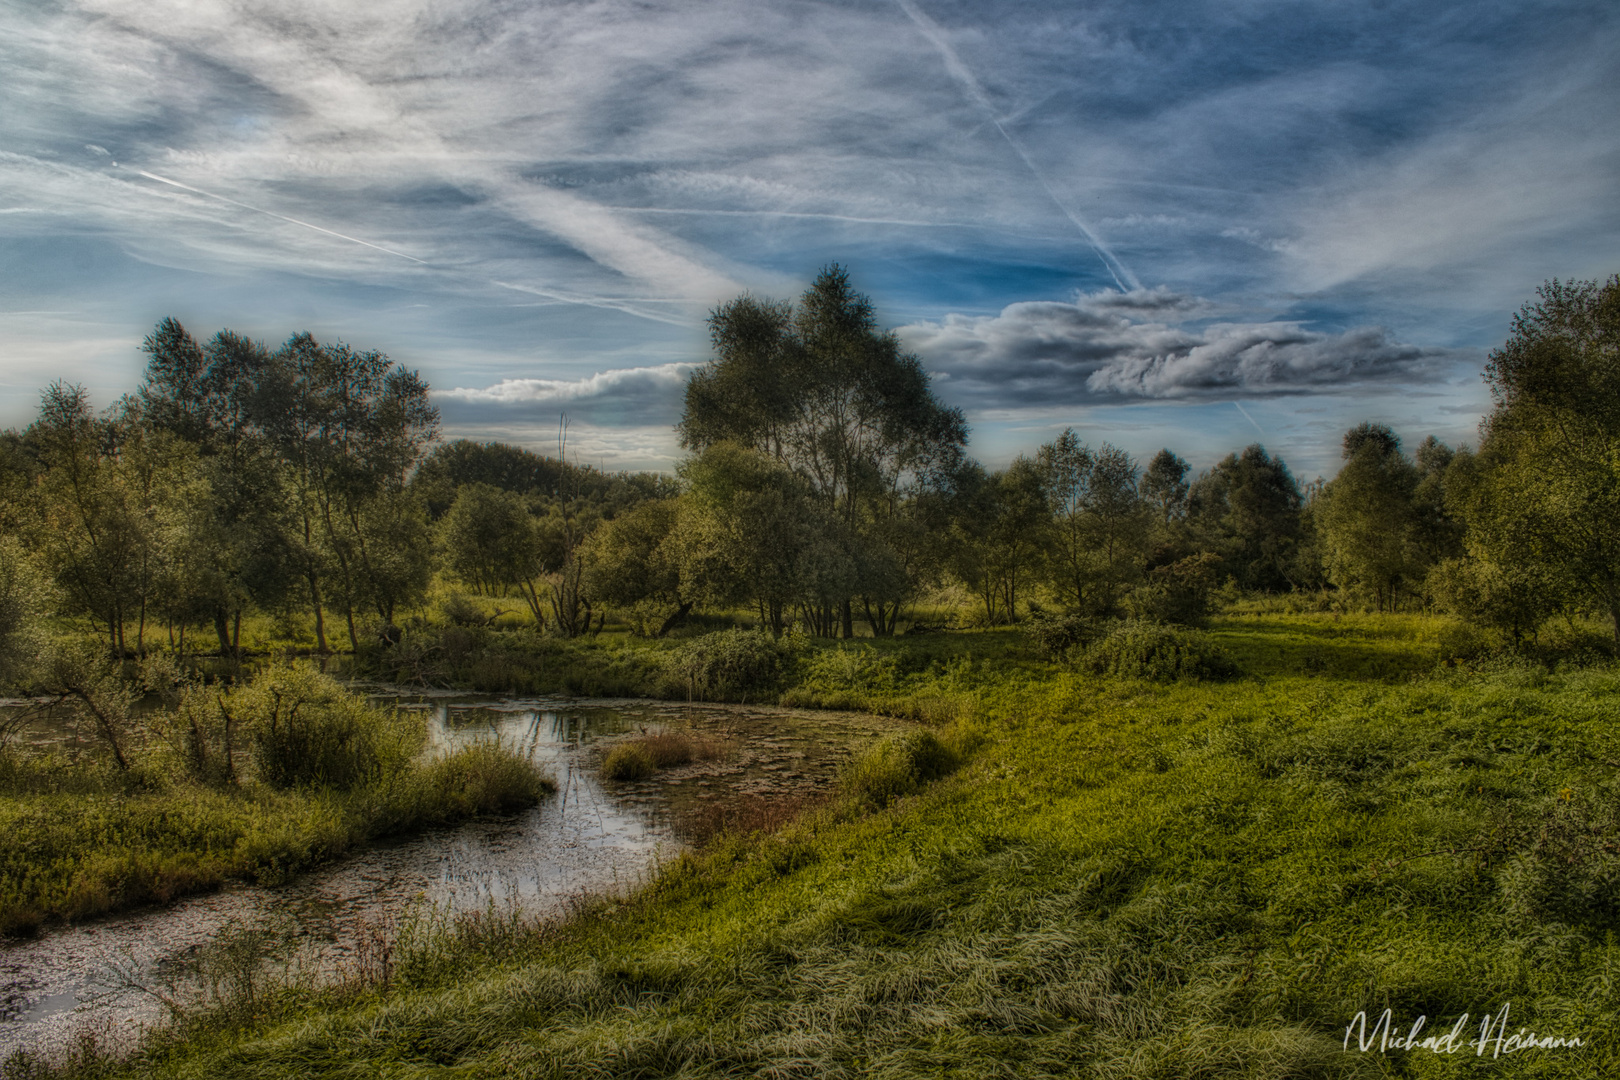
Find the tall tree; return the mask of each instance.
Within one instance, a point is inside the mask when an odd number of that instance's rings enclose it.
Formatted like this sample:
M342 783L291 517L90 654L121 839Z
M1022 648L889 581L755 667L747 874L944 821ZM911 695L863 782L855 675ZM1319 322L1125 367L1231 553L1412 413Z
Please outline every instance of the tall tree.
M1185 515L1189 484L1186 478L1190 468L1189 464L1167 448L1160 450L1150 462L1143 474L1140 486L1141 497L1155 510L1161 525L1166 526Z
M1081 443L1072 429L1066 429L1056 440L1039 448L1036 464L1053 518L1052 581L1066 602L1101 613L1113 612L1123 587L1140 568L1148 519L1147 509L1138 493L1137 465L1125 451L1106 443L1095 451Z
M411 470L437 435L438 413L428 400L428 388L415 371L399 368L380 352L355 350L344 344L322 345L307 334L297 334L272 356L260 389L264 426L281 459L287 463L301 538L299 563L310 590L320 647L325 648L323 609L329 584L345 615L351 646L358 648L356 609L371 608L385 624L391 622L396 606L418 600L427 586L425 505L405 489Z
M1478 457L1478 481L1471 486L1465 509L1470 550L1501 567L1533 566L1611 620L1616 650L1620 647L1620 519L1620 274L1601 282L1546 282L1514 318L1506 343L1491 353L1485 373L1494 401Z
M1302 494L1283 460L1271 457L1262 446L1255 444L1225 458L1191 485L1188 496L1188 517L1205 548L1223 555L1223 572L1234 577L1242 588L1261 590L1288 589L1295 584L1297 550L1301 533Z
M1426 566L1421 566L1414 549L1418 521L1414 499L1418 480L1417 468L1402 454L1398 437L1385 425L1364 423L1346 433L1343 442L1344 465L1313 505L1313 516L1329 578L1343 590L1360 589L1373 596L1379 610L1393 609L1401 586L1410 578L1420 578Z
M916 357L903 352L893 334L878 331L869 299L851 289L846 271L834 264L823 270L796 305L742 296L710 314L713 359L689 379L679 431L683 447L699 453L721 442L733 442L769 456L801 478L822 513L857 544L857 566L868 570L844 596L830 598L845 636L852 635L853 597L861 595L876 634L893 627L895 611L905 598L894 590L892 568L906 560L882 553L892 517L911 493L946 483L960 460L967 433L961 412L938 403L929 388L929 377ZM832 612L817 617L817 625L833 623Z
M1036 462L1021 456L1006 469L990 475L975 467L961 480L954 526L954 568L958 577L975 593L984 608L986 623L994 624L1016 621L1018 601L1042 575L1053 521L1042 469Z

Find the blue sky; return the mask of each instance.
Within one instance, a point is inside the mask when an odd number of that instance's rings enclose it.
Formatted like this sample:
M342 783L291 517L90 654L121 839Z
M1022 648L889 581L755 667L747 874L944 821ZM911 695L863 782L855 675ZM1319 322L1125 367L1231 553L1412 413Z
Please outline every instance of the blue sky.
M82 381L103 404L138 383L141 338L169 314L203 336L225 326L276 343L298 330L379 350L423 372L437 392L447 434L551 446L561 410L581 459L611 467L670 468L683 375L706 357L705 313L740 292L792 297L828 262L839 261L972 423L974 453L996 465L1070 427L1145 457L1166 444L1199 466L1260 440L1305 478L1334 471L1341 431L1365 418L1386 420L1413 444L1426 433L1468 442L1489 399L1478 370L1515 310L1545 278L1600 278L1620 270L1620 13L1614 3L988 2L516 2L512 0L106 0L0 3L0 425L25 424L51 379Z

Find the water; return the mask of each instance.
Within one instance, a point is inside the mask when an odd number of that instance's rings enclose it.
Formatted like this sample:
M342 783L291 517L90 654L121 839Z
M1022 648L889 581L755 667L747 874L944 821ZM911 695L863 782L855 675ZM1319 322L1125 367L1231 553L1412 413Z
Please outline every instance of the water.
M353 955L360 928L400 918L414 903L460 911L514 905L534 914L557 913L573 898L632 888L715 819L743 803L809 797L828 788L845 757L896 725L865 715L652 702L510 699L437 694L386 697L407 708L427 711L432 744L441 750L492 737L524 749L557 779L559 792L529 811L499 819L488 819L372 847L275 889L239 885L160 908L145 909L46 932L36 939L0 944L0 1058L18 1048L48 1049L88 1026L117 1044L164 1016L157 998L130 985L158 988L221 931L271 922L293 931L303 943L299 960L311 970L330 969ZM606 783L597 776L601 754L616 741L668 728L684 730L728 747L725 756L667 770L639 783Z

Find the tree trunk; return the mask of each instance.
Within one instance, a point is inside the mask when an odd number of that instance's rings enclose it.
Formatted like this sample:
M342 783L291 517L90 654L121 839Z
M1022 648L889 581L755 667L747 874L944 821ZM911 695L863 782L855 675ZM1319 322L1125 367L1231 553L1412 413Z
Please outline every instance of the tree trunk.
M224 608L220 607L215 609L214 618L215 628L219 640L221 657L229 655L231 651L231 645L227 615Z
M852 600L846 597L842 602L841 619L842 638L849 639L854 638L853 627Z
M318 579L314 573L310 573L306 576L310 584L318 652L324 655L329 652L328 646L324 630L324 616L321 598L318 587Z
M661 638L686 618L693 606L691 600L682 603L677 611L671 614L663 623L654 637Z

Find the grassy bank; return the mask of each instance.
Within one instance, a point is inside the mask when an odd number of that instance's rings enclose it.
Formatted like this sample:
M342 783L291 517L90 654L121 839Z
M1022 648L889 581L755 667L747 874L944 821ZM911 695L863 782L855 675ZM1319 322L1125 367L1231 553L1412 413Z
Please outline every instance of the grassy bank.
M559 927L474 920L411 930L387 974L358 972L340 989L285 989L253 1017L219 1009L116 1067L87 1051L67 1072L162 1076L418 1075L452 1067L462 1076L664 1075L1230 1077L1595 1077L1618 1072L1620 819L1615 717L1620 679L1611 667L1564 671L1504 663L1487 670L1436 668L1438 625L1420 619L1258 615L1217 622L1211 636L1240 669L1227 681L1154 682L1106 677L1035 659L1012 634L949 636L881 679L840 690L891 703L949 698L960 715L944 748L965 766L922 769L931 752L911 748L912 782L859 786L770 836L730 837L672 864L629 900L599 903ZM1509 1029L1585 1040L1579 1049L1354 1052L1342 1043L1353 1015L1390 1009L1403 1032L1422 1014L1432 1035L1470 1013L1463 1040L1510 1002Z
M51 921L77 919L214 888L231 878L274 884L372 839L533 804L555 784L514 751L495 745L473 746L430 762L420 757L426 730L421 716L372 708L308 669L270 669L245 687L225 692L195 685L172 708L121 722L117 735L124 768L100 745L76 754L14 745L0 750L0 872L0 934L25 933Z

